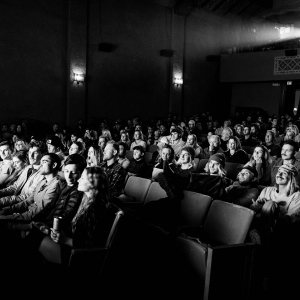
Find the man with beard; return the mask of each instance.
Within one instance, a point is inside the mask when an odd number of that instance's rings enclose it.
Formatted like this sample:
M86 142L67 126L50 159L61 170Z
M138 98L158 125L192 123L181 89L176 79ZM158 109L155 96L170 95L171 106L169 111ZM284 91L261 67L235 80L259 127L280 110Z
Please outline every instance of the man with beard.
M290 164L294 166L298 172L297 179L297 180L299 184L300 177L299 175L300 163L295 157L295 155L298 150L298 146L296 142L292 140L286 140L283 145L281 151L281 158L278 159L273 166L271 170L271 185L273 186L276 182L276 175L278 171L279 168L283 165Z

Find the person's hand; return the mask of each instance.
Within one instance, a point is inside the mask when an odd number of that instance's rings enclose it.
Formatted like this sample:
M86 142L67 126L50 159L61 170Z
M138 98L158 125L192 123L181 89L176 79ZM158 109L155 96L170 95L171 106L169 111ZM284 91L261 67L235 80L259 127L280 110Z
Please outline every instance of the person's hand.
M50 227L49 227L45 224L41 222L32 222L32 226L33 225L36 227L42 232L46 235L50 235Z
M68 238L67 237L64 233L63 231L57 231L52 228L50 228L51 231L50 236L53 241L57 243L64 244L65 244Z

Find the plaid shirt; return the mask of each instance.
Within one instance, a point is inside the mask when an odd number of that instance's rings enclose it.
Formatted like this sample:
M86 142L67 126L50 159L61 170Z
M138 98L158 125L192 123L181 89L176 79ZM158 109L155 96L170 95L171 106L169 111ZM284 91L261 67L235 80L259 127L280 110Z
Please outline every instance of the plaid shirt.
M116 161L108 167L106 162L107 161L103 162L99 165L103 170L104 170L108 177L109 183L109 187L111 195L114 196L118 197L119 195L123 193L123 190L125 182L125 172L121 165Z

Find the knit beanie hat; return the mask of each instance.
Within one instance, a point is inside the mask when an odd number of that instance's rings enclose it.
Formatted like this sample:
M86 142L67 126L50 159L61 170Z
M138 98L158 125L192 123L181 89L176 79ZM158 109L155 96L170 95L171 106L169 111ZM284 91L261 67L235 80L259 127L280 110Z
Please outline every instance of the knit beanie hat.
M291 174L292 173L296 178L298 174L298 172L294 165L290 164L286 164L282 165L280 168L279 166L278 172L280 169L285 171L289 174Z
M192 160L194 160L195 156L195 151L192 147L186 146L182 148L181 151L181 152L184 151L188 152L191 156Z
M214 155L210 156L209 161L213 160L217 162L224 168L225 166L225 155L222 153L215 153L217 154L212 154Z

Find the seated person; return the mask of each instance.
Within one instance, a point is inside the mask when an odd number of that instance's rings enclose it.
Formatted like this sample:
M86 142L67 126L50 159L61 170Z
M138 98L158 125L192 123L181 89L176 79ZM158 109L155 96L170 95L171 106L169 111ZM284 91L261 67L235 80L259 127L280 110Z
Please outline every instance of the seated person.
M1 162L0 160L0 186L3 185L8 178L13 172L14 168L13 165L12 156L12 152L10 144L10 142L6 141L4 141L0 143L0 156L2 160Z
M209 159L208 162L205 167L205 169L204 169L207 174L215 176L219 176L223 178L226 182L226 186L228 186L234 182L230 179L226 177L226 170L224 169L225 165L225 155L222 153L217 153L209 157Z
M60 178L57 174L61 164L61 161L57 154L52 153L48 153L42 157L41 162L40 174L43 175L43 179L39 183L36 188L33 194L32 194L24 200L19 203L3 208L0 212L0 219L4 219L21 221L32 221L33 219L38 220L44 216L49 214L53 208L58 195L60 191Z
M50 137L47 141L48 154L49 153L54 153L59 156L60 160L63 161L65 160L65 156L62 150L63 146L59 137L54 135L55 136Z
M135 130L133 140L132 144L131 142L130 150L134 150L132 149L136 146L142 146L145 150L147 146L147 145L145 141L142 139L143 135L141 131L139 130Z
M222 130L221 139L221 144L220 146L224 152L225 151L229 148L227 148L228 141L231 136L233 136L233 132L230 127L227 127Z
M249 166L255 167L258 173L258 184L262 185L267 186L271 184L271 165L272 161L270 158L269 152L267 148L262 145L258 145L260 146L255 147L253 154L249 162L245 165L251 165Z
M201 155L203 151L203 149L199 146L197 142L197 138L195 134L190 134L192 135L188 135L187 138L185 146L187 146L192 147L195 151L195 158L201 157Z
M274 128L273 126L271 130L274 134L274 144L277 145L281 145L284 139L282 135L280 134L280 130L278 126L274 126Z
M144 147L140 146L135 146L133 149L133 161L131 161L127 169L129 177L130 176L136 176L146 178L150 178L150 166L146 163L144 159L145 151Z
M83 248L104 246L110 230L111 228L110 203L108 179L104 171L98 167L87 167L83 173L79 181L78 190L84 193L84 196L76 214L67 228L60 231L51 230L50 236L46 236L41 243L39 247L39 251L47 261L59 264L67 265L72 248Z
M152 173L152 180L156 181L157 179L157 175L161 172L163 172L163 167L164 161L167 161L169 165L169 166L174 172L174 168L176 167L174 163L174 149L170 146L167 144L166 144L162 147L161 152L161 158L160 156L159 161L156 165L155 163Z
M210 156L215 154L218 153L222 153L224 152L220 146L221 146L221 141L219 136L217 135L211 135L209 139L209 147L204 149L203 151L202 158L207 159L205 158L209 159Z
M82 143L77 141L76 141L72 143L69 149L69 155L75 154L77 153L81 155L83 155L84 151L84 147Z
M29 164L27 150L19 150L13 154L13 159L12 157L13 162L14 170L12 174L6 179L3 185L3 187L7 187L13 184L17 181L21 174L24 170L27 165Z
M258 198L250 207L252 209L257 213L257 230L263 235L272 232L277 222L280 221L286 223L293 223L299 221L300 217L300 197L299 186L296 179L298 172L294 165L286 164L280 166L276 175L276 182L275 186L264 188Z
M179 156L182 148L184 147L185 143L182 139L182 132L179 127L175 127L177 128L172 129L171 134L171 139L170 144L171 146L174 150L175 155L175 159L178 159Z
M273 165L271 171L271 183L272 187L275 184L276 180L276 175L280 166L287 164L291 164L294 165L298 172L297 180L300 182L300 173L299 171L300 167L300 163L295 157L295 155L298 150L298 145L295 141L291 140L286 140L283 145L281 151L281 158L278 159Z
M228 202L232 203L246 207L250 207L253 202L251 201L257 199L259 195L259 191L257 188L257 180L258 174L256 168L252 167L248 165L249 166L244 166L237 176L237 180L231 185L226 188L227 200Z
M152 157L149 163L149 165L154 165L158 163L161 158L161 153L162 149L165 145L169 145L170 142L169 141L167 138L168 137L162 136L164 137L161 137L159 142L157 143L157 147L158 147L156 151L152 154Z
M245 125L244 128L244 135L242 139L241 138L241 142L242 146L247 146L254 147L258 144L260 143L257 140L251 136L250 127L250 125Z
M122 167L118 162L119 145L113 141L109 141L106 145L104 151L103 162L99 165L101 169L103 169L105 172L108 178L109 182L109 189L112 196L118 197L123 191L125 180L125 171Z
M82 199L83 194L78 189L78 181L85 167L86 163L84 159L81 155L77 154L73 154L68 156L64 163L64 176L65 180L62 181L61 186L61 190L56 203L51 213L41 222L33 222L31 225L33 230L29 232L31 233L25 238L29 241L36 243L41 242L46 235L50 235L50 229L52 226L54 217L59 217L61 222L60 226L63 230L68 228L77 211Z
M126 153L129 149L128 144L123 142L119 142L118 144L119 144L118 163L126 170L129 166L130 164L130 162L126 156Z
M16 182L8 187L0 190L0 208L18 203L24 200L32 194L37 186L44 176L40 174L40 162L42 157L45 150L44 143L40 141L35 141L30 143L29 154L29 166L26 167Z
M192 147L186 146L182 148L180 152L178 161L176 161L176 166L174 169L174 174L184 177L188 176L189 174L195 172L195 165L194 161L195 155L195 151Z
M271 157L273 157L273 161L277 160L280 156L281 152L281 150L280 146L275 144L275 136L273 131L272 130L268 130L266 133L265 137L265 141L263 144L268 150Z
M232 136L228 139L227 148L228 146L228 150L224 152L226 162L237 163L242 164L246 164L248 161L249 160L248 155L241 147L240 141L238 137Z

